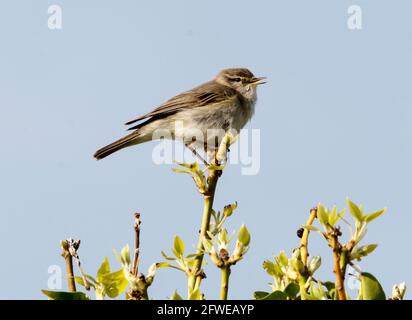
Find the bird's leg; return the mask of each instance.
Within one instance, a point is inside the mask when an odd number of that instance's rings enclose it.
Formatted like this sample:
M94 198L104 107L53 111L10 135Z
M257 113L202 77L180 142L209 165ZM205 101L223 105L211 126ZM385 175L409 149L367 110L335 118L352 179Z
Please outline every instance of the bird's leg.
M215 141L214 156L214 163L218 166L219 166L222 164L218 161L217 156L219 148L219 142L217 137L215 137ZM218 177L221 177L223 173L223 171L222 170L218 170L217 173Z
M190 150L191 150L194 155L201 161L202 161L205 166L209 167L210 165L203 157L199 155L195 149L191 147L189 143L185 143L185 146Z

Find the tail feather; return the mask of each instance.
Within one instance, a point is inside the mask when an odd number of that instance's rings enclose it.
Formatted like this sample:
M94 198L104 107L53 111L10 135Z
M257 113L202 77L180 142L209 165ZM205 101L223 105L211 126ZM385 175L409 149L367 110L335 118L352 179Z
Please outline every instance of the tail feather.
M130 146L137 144L141 142L140 140L141 134L137 131L134 132L106 146L96 151L97 152L93 156L98 160L102 159L117 151Z

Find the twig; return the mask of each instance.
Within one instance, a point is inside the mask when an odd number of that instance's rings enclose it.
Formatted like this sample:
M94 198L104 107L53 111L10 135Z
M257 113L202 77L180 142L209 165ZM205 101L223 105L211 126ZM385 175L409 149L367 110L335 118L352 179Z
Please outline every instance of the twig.
M300 244L300 248L301 258L304 265L305 266L307 266L308 254L308 240L310 231L306 228L304 228L304 229ZM315 207L310 210L310 215L306 223L306 225L312 225L317 215L317 208Z
M335 281L335 286L338 300L346 300L346 295L344 285L344 275L341 268L340 263L341 256L342 252L342 247L338 240L340 233L339 229L334 228L330 236L330 242L333 252L333 257L334 265L333 267L335 275L336 280Z
M138 273L139 262L140 244L140 226L141 222L140 217L140 213L135 213L134 216L134 220L135 240L135 247L134 256L133 269L133 273L136 277Z
M202 279L202 277L200 273L204 255L203 254L203 238L207 236L207 231L209 230L212 210L214 198L217 182L219 177L218 170L213 169L209 170L208 183L207 193L204 194L204 203L202 219L200 232L196 252L198 255L195 259L195 264L194 264L191 277L189 277L188 288L190 292L200 287L200 283Z
M74 278L73 265L72 256L69 251L69 245L67 240L62 240L61 243L62 252L61 256L65 259L66 265L66 269L68 285L68 291L71 292L76 292L75 277Z
M227 300L228 295L229 283L229 278L231 271L230 266L226 266L222 268L221 269L221 282L220 299L223 300Z
M224 153L225 155L230 144L230 136L226 135L219 147L215 151L214 159L212 164L213 166L209 168L209 173L207 181L207 188L205 193L203 194L204 198L204 203L201 227L196 251L197 255L195 261L191 274L188 279L188 295L200 287L201 280L205 277L201 270L204 255L203 240L207 235L207 231L209 231L212 210L216 187L219 178L221 174L221 170L216 169L216 168L224 158Z

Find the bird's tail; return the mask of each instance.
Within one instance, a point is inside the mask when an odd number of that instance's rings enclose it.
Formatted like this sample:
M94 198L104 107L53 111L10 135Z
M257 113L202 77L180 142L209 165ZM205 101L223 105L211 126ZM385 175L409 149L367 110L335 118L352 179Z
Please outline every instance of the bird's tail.
M102 159L119 150L124 148L144 142L144 138L139 131L136 131L132 133L106 146L96 151L97 152L93 156L98 160Z

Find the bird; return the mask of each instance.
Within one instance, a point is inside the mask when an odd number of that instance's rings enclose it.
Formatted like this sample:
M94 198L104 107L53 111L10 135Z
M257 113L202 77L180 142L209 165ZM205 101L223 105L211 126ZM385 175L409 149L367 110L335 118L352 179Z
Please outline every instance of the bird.
M100 160L122 149L150 141L155 137L158 132L169 132L169 135L162 135L162 137L182 141L193 153L201 158L205 164L209 164L195 151L201 148L210 156L216 148L226 132L238 133L254 115L257 98L257 89L258 85L266 83L266 77L255 77L251 71L245 68L230 68L221 70L214 79L171 98L150 112L125 123L133 132L116 141L96 151L94 155L95 159Z

